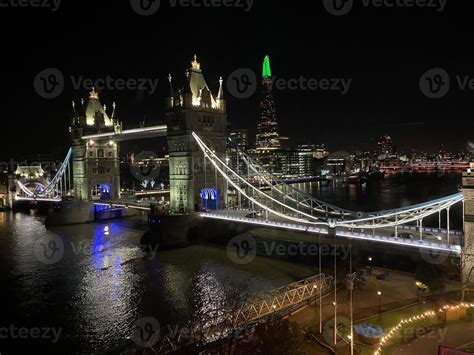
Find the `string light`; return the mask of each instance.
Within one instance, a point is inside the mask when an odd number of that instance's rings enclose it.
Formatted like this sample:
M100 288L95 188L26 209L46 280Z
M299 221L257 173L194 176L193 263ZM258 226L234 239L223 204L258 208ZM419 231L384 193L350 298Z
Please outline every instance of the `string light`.
M464 308L468 309L469 308L474 308L474 303L466 303L462 303L457 305L446 305L441 308L437 312L433 310L424 312L414 316L401 320L396 326L392 327L388 334L381 338L378 349L374 353L374 355L382 355L383 345L391 339L394 334L404 326L409 323L422 319L435 316L439 313L444 312L448 310Z

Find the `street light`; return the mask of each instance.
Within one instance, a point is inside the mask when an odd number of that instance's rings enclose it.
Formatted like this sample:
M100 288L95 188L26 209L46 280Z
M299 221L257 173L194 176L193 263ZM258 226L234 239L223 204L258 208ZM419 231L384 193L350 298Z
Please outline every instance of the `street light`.
M337 345L337 304L334 300L333 304L334 308L334 315L335 313L334 322L334 345Z
M377 292L378 297L379 305L378 313L380 313L381 309L381 298L382 292L380 291Z

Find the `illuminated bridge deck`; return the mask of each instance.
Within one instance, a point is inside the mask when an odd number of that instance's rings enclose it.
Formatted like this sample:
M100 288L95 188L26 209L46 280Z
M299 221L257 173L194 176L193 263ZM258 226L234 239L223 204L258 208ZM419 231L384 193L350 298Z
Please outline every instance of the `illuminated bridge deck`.
M342 228L336 228L336 236L338 237L355 239L389 244L407 247L434 251L449 252L456 254L461 254L460 240L462 233L458 231L451 231L451 243L447 243L445 234L439 233L435 234L434 231L439 231L438 229L430 228L423 228L423 231L430 231L429 237L426 237L422 240L418 239L416 234L414 233L412 238L392 237L393 229L385 228L367 231L352 231ZM264 227L285 229L309 233L329 235L329 231L328 227L323 225L311 225L302 223L288 222L280 220L267 220L264 218L251 218L245 217L250 211L234 210L223 210L219 211L205 212L200 214L204 218L215 219L240 223L252 224ZM401 225L398 229L413 228L409 226L404 228ZM442 240L437 240L439 236Z

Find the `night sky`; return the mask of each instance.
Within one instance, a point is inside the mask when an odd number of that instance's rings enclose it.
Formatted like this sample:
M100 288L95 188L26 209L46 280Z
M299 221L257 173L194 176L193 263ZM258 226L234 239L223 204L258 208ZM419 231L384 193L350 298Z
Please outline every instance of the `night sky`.
M264 55L270 54L273 75L284 78L347 78L353 80L346 96L334 91L310 90L275 90L281 135L289 135L294 143L325 143L331 150L369 148L372 139L386 133L391 134L399 151L415 148L436 151L442 144L453 150L461 148L474 136L474 90L460 90L455 75L474 77L474 40L471 13L466 1L447 1L445 11L439 12L434 8L367 8L357 1L350 14L335 17L326 11L321 1L255 1L249 12L239 8L199 8L171 7L169 1L162 0L160 8L153 16L140 16L132 10L129 0L117 1L70 1L61 4L56 13L46 8L0 8L1 44L1 119L0 160L19 159L33 153L51 153L59 157L64 156L70 143L68 131L72 100L88 97L87 90L74 90L69 76L97 79L106 77L159 79L158 89L153 95L137 90L105 90L100 93L101 102L109 107L115 100L125 127L136 126L139 121L164 121L164 98L168 89L167 75L171 72L176 83L183 83L185 70L196 53L209 86L216 93L220 74L225 77L238 68L252 68L259 76ZM233 128L249 128L254 135L258 116L258 94L246 99L237 99L228 94L228 117ZM419 89L419 80L423 73L434 67L444 68L450 75L451 89L445 97L436 100L427 98ZM33 86L34 77L45 68L58 68L65 76L65 88L55 99L45 99L38 95Z

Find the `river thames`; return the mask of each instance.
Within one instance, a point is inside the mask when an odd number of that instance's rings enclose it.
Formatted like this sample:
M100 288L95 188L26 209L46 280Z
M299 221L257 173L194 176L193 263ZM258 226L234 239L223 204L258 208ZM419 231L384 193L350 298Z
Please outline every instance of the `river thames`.
M225 304L228 297L232 297L231 290L244 284L250 295L273 289L316 274L318 270L311 266L258 257L249 265L237 265L230 260L224 248L210 245L198 245L176 250L143 252L139 243L147 225L142 217L71 226L48 228L44 226L44 217L33 211L27 212L0 212L0 273L3 305L0 326L4 331L0 335L0 351L1 355L21 352L33 346L37 349L57 353L100 353L116 349L124 344L133 331L133 323L140 317L155 317L163 328L168 325L183 324L194 319L204 309ZM369 182L366 186L358 185L321 186L316 183L295 185L330 203L355 210L372 211L404 206L456 193L461 182L460 174L444 175L420 175L405 177L388 177L382 180ZM51 264L42 262L35 252L35 240L53 234L64 242L64 253L59 261ZM461 212L456 208L453 212L452 228L461 229ZM34 339L32 329L51 329L42 339ZM18 328L26 328L31 334L22 340L18 334ZM430 222L436 226L437 219Z

